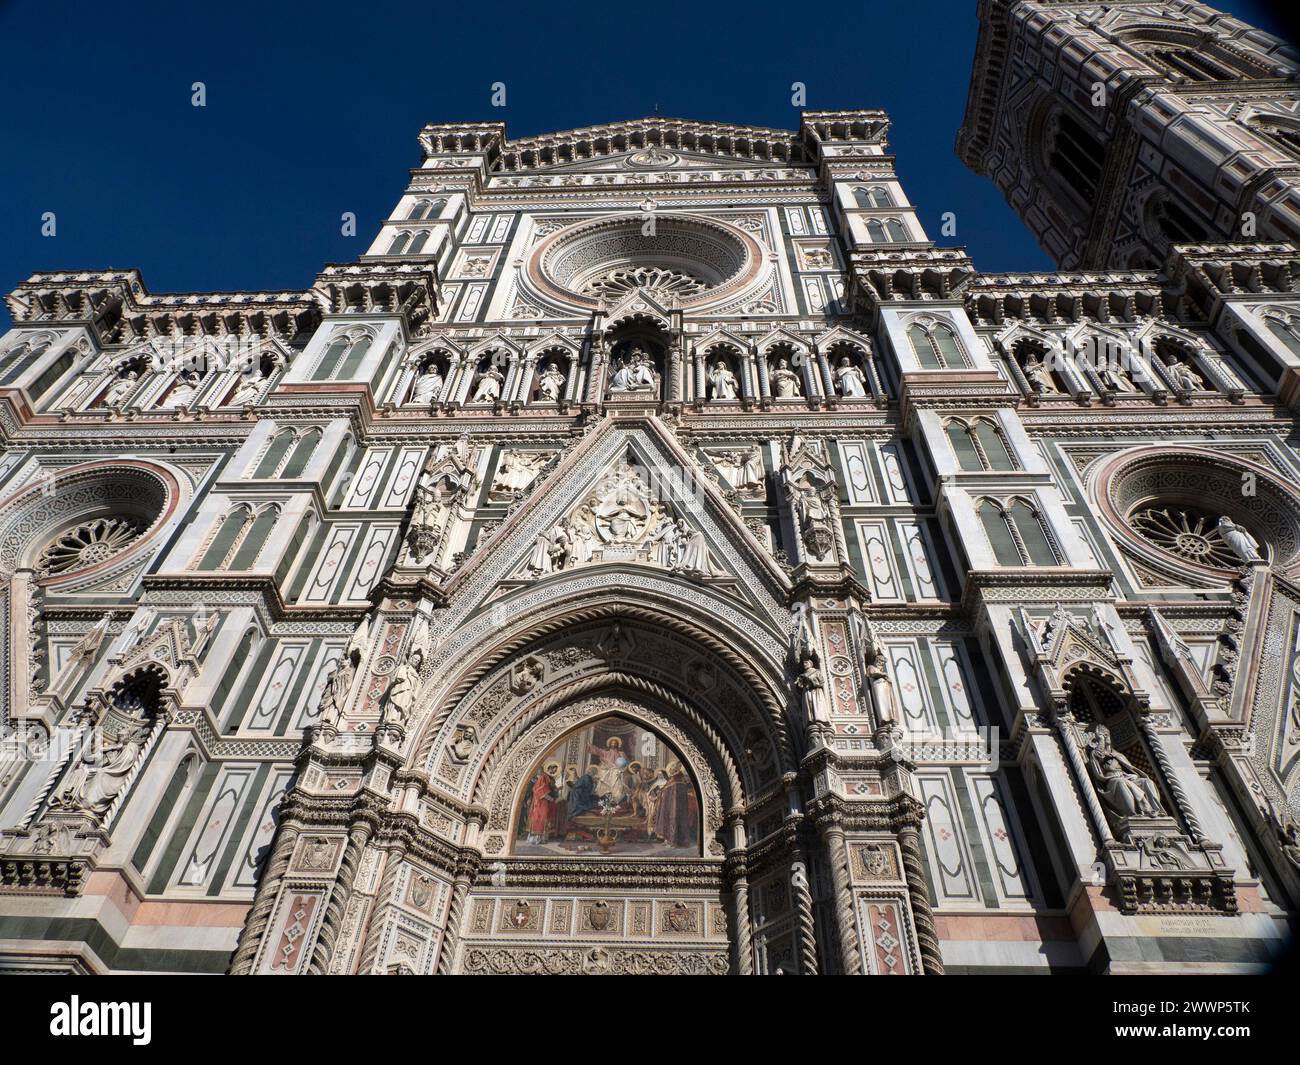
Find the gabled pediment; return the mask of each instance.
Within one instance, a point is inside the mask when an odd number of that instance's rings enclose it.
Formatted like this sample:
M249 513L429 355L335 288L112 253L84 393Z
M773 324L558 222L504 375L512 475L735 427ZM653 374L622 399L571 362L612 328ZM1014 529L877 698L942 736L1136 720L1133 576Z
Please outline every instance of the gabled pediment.
M608 329L620 323L640 318L651 320L665 328L670 328L675 308L647 289L637 289L624 297L605 312L605 324Z
M790 584L787 575L724 497L718 484L704 472L656 417L608 419L570 451L504 522L479 543L445 586L453 622L490 599L489 591L506 592L522 584L558 581L601 567L606 571L650 574L688 586L714 588L717 592L745 600L774 621L787 615L784 603Z

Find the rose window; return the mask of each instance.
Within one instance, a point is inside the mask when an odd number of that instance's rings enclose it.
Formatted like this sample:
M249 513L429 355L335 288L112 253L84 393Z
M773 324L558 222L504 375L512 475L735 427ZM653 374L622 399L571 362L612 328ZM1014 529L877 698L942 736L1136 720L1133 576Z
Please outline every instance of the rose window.
M638 289L650 292L662 299L671 296L687 299L707 291L711 286L706 282L684 271L650 267L628 269L615 269L587 281L582 290L584 295L600 298L617 299Z
M42 550L35 568L44 576L54 576L95 565L105 561L122 551L137 539L143 530L139 523L130 519L118 517L107 517L84 522L62 533Z
M1233 568L1239 564L1238 557L1220 535L1217 527L1218 517L1192 508L1167 506L1145 508L1131 514L1129 520L1135 531L1162 549L1194 563L1217 568Z
M580 221L542 237L533 248L521 279L522 287L543 300L594 310L601 301L618 301L640 291L685 308L696 309L734 298L745 290L762 284L766 277L766 253L749 232L725 219L646 212Z

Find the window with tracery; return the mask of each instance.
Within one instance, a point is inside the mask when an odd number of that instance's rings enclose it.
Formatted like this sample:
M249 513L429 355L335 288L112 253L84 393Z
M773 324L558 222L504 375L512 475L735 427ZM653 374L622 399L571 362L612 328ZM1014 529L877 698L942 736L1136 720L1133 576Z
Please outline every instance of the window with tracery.
M917 322L908 327L908 337L918 361L923 368L936 369L966 366L966 361L955 335L951 328L941 322L928 325Z
M1034 505L1023 498L1016 497L1008 501L986 498L979 503L977 510L998 564L1005 566L1052 566L1060 564L1060 559L1043 517Z
M36 571L43 576L56 576L89 567L108 560L131 545L143 532L143 526L134 519L114 516L88 520L62 532L43 548L35 565Z

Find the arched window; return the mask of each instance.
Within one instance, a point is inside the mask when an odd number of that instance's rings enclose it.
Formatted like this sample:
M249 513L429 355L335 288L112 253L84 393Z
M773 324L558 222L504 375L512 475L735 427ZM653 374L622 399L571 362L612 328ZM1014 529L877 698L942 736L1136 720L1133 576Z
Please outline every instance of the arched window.
M982 418L976 420L973 427L975 443L982 454L986 468L997 471L1012 470L1018 468L999 427L986 419Z
M421 253L427 243L429 236L429 232L425 231L420 233L416 236L407 253L411 255L416 255Z
M409 220L422 220L429 217L432 205L428 200L418 200L412 207L407 216Z
M226 568L233 570L245 570L253 567L269 536L271 530L280 516L278 509L273 506L267 506L260 511L240 542L233 557Z
M1046 153L1048 162L1086 203L1091 204L1095 197L1101 175L1105 149L1072 114L1058 111L1047 124Z
M928 327L918 322L911 325L908 329L908 337L917 359L923 368L934 369L965 366L966 362L952 329L944 323L936 323Z
M241 504L225 514L219 521L218 526L214 535L196 567L199 571L212 571L222 568L227 559L243 536L245 530L251 520L251 509L245 504Z
M1012 524L1019 537L1028 564L1043 566L1053 566L1058 564L1058 559L1049 539L1045 525L1038 511L1023 499L1016 498L1009 510Z
M875 207L891 207L895 206L892 196L888 189L880 187L875 187L870 190L871 204Z
M886 234L883 223L878 219L872 219L868 221L866 226L869 238L874 243L883 243L888 242L889 238Z
M411 239L411 234L403 232L396 235L390 245L386 254L391 255L399 255L404 253L408 244Z
M892 242L906 242L909 238L907 233L901 222L896 219L890 219L885 222L885 228L888 235L888 239Z
M349 338L345 336L339 336L330 343L312 375L312 380L324 380L330 378L351 345Z
M285 429L273 437L262 458L253 474L254 478L269 478L276 477L283 465L286 457L297 439L297 433L292 429Z
M1300 354L1300 320L1293 318L1282 319L1271 317L1267 317L1266 322L1267 327L1271 333L1293 353Z
M302 476L304 470L321 438L321 432L317 430L310 430L302 434L284 466L279 476L283 478L294 478Z
M1209 233L1205 224L1184 207L1179 201L1168 195L1160 195L1150 206L1150 217L1166 241L1170 243L1196 243L1209 239Z
M947 424L947 433L961 469L974 471L983 470L1003 471L1017 469L1016 464L997 426L985 418L978 418L969 424L959 419L954 419Z
M852 190L855 201L857 207L863 209L869 209L874 206L871 200L871 196L866 188L857 187Z
M1007 507L998 501L986 498L978 505L977 512L984 527L998 565L1011 566L1033 565L1038 566L1055 566L1059 562L1042 518L1036 509L1024 499L1014 498Z
M9 384L18 378L36 363L48 350L50 346L50 342L42 340L32 344L25 342L17 347L11 354L13 361L5 374L0 380L0 386Z
M978 512L998 565L1007 566L1018 566L1023 564L1021 555L1009 523L1007 515L999 503L985 498L979 505Z
M974 471L983 470L985 466L975 446L973 437L967 424L959 420L953 420L947 424L947 434L960 468L964 470Z
M370 348L372 343L372 338L368 336L362 336L352 345L343 362L339 376L344 379L354 376Z

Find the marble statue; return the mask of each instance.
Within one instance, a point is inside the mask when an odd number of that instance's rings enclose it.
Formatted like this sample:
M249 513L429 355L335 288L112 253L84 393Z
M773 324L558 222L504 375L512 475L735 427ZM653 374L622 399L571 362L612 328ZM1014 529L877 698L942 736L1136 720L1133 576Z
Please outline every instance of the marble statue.
M865 398L867 394L865 377L861 369L852 363L848 356L842 356L833 375L841 396L845 398Z
M1105 725L1097 725L1088 744L1088 768L1099 797L1110 812L1118 818L1141 817L1163 817L1166 813L1154 782L1131 763L1124 755L1113 748L1109 731Z
M1247 563L1258 561L1262 559L1258 543L1248 530L1225 515L1219 518L1217 526L1220 537L1241 561Z

